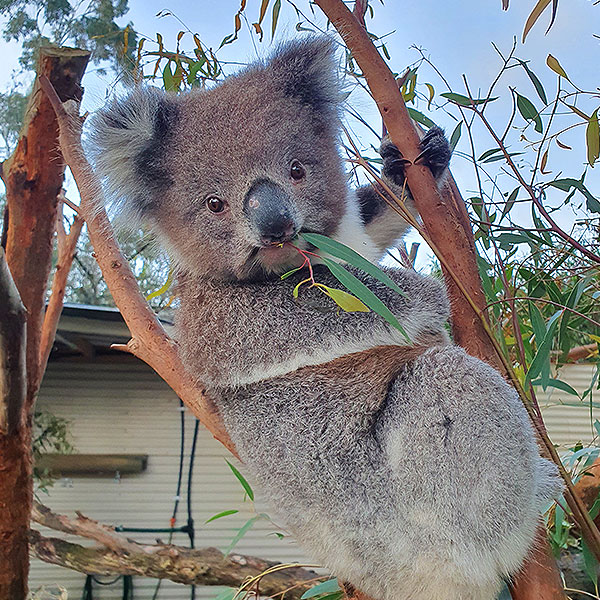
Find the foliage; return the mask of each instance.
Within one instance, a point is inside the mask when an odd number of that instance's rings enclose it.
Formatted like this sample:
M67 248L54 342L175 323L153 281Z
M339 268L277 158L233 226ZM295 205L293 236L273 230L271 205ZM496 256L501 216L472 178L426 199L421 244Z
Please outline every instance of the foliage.
M16 144L22 124L27 102L27 96L15 90L4 93L0 93L0 136L4 147L0 151L0 158L7 158Z
M121 249L132 265L140 288L154 310L158 312L170 306L174 300L173 291L169 285L165 286L170 277L170 260L157 246L152 237L139 230L120 232L119 239ZM103 306L114 306L114 302L107 287L93 254L93 249L84 229L80 238L71 270L69 274L65 302Z
M33 474L37 491L47 492L48 488L52 486L56 478L46 469L41 469L35 465L35 461L45 454L53 453L68 454L72 453L74 448L70 441L69 426L69 421L63 418L54 415L46 411L37 411L34 415L33 442L33 453L34 463Z
M0 0L0 12L8 17L3 30L4 39L19 41L22 45L22 53L19 60L23 69L30 70L34 68L35 60L35 52L40 46L47 45L65 46L70 45L92 51L92 61L98 63L107 60L116 71L130 72L133 64L133 55L136 45L136 34L129 23L124 29L115 22L128 12L128 0L91 0L72 4L67 0Z

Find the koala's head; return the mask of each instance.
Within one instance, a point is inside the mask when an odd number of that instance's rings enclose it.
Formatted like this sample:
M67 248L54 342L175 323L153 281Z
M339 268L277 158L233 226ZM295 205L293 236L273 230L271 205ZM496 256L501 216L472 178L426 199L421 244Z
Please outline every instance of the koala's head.
M203 276L229 280L252 278L285 271L299 263L300 255L287 243L302 231L333 234L346 210L346 180L338 150L340 92L332 42L323 37L287 43L266 62L251 66L210 90L194 91L177 96L149 87L138 89L125 98L116 100L94 118L91 142L97 168L106 181L110 197L119 200L127 218L138 217L155 231L182 269Z

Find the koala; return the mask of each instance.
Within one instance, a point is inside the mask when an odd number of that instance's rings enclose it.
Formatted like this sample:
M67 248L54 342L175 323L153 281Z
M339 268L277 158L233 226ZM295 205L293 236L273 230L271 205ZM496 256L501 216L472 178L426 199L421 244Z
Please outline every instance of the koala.
M240 457L282 521L306 551L339 578L377 600L494 600L504 582L518 571L531 548L541 511L561 488L553 465L540 457L528 417L515 392L494 369L452 344L444 330L450 308L443 285L411 270L385 269L403 292L402 296L355 267L345 266L388 306L403 326L411 342L374 312L342 312L317 288L304 284L295 299L293 290L307 276L305 268L282 280L281 275L304 264L298 249L314 253L314 280L332 287L340 287L312 247L296 236L305 231L330 236L377 262L387 247L403 236L408 226L373 185L351 191L339 151L341 96L333 44L327 37L311 37L286 43L266 61L254 64L210 89L175 95L144 86L110 104L94 118L90 146L107 192L127 219L149 226L173 257L179 278L178 342L184 362L215 402ZM422 157L440 182L451 158L448 142L439 128L433 128L422 138ZM406 163L390 140L383 140L383 178L396 195L401 196ZM415 212L410 195L404 201Z

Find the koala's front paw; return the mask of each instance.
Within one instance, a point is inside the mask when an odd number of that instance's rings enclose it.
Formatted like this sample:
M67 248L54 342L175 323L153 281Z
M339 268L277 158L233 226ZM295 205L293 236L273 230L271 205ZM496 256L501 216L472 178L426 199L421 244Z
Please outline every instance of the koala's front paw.
M442 129L438 126L434 126L426 132L421 141L422 152L417 158L415 162L421 162L430 168L435 178L438 179L449 165L451 156L451 150L450 145Z
M421 162L430 168L434 176L437 180L449 165L451 154L450 145L441 127L434 126L426 132L421 141L421 153L414 162ZM397 186L403 186L405 178L405 167L411 162L402 157L397 148L387 136L382 142L380 149L380 154L383 160L383 169L382 174L393 181Z

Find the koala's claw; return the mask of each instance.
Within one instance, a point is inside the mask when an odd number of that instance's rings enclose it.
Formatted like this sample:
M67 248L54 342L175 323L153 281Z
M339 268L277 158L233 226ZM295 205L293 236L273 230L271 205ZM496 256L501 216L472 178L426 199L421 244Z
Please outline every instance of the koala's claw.
M422 151L414 162L427 165L431 170L436 179L441 176L445 169L449 166L451 154L451 150L450 145L442 129L437 125L428 130L421 141L421 145Z
M383 160L383 168L382 172L383 176L393 181L396 185L401 186L404 184L405 176L405 169L408 165L412 164L411 161L403 157L402 156L397 148L387 136L382 142L379 152Z
M420 142L422 151L415 160L414 164L421 163L427 165L436 179L440 177L449 164L451 155L451 151L449 143L445 136L444 131L439 127L435 126L428 130ZM400 186L404 184L405 176L404 169L413 162L403 157L395 146L387 136L383 141L380 148L380 154L383 160L383 175L392 180L395 184Z

